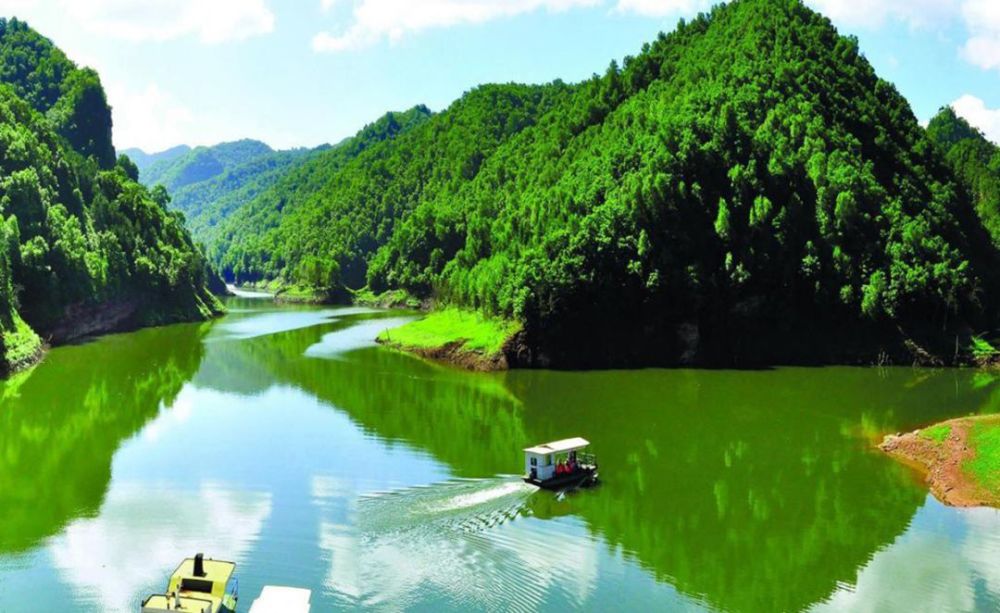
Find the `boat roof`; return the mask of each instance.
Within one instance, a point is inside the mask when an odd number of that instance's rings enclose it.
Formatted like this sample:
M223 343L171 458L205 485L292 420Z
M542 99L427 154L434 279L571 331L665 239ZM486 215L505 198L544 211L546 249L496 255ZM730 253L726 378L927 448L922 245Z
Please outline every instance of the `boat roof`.
M249 613L310 613L310 603L311 591L307 589L281 586L265 586L260 595L251 605Z
M579 437L575 437L547 443L523 449L527 453L531 453L540 455L544 455L552 453L561 453L575 450L587 447L590 443L585 439Z
M225 587L235 570L236 564L232 562L205 558L203 561L203 568L206 576L197 578L215 583L220 583ZM178 567L172 575L172 579L185 578L194 578L194 558L186 558Z

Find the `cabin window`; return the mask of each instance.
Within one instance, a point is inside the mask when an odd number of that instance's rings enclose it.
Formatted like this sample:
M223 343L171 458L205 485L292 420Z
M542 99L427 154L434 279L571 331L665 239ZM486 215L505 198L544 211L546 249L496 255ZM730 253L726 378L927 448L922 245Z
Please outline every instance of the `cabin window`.
M553 464L553 457L550 453L550 455L546 456L546 465L548 466Z
M180 591L190 591L204 593L212 593L213 585L212 581L201 579L187 578L183 578L180 584Z
M537 458L535 457L531 457L530 460L530 465L533 466L537 466Z

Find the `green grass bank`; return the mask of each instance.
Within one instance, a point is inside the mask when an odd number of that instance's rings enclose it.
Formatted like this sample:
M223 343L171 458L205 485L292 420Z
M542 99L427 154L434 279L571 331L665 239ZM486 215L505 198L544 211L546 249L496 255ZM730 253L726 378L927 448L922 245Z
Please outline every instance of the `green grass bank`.
M453 308L448 308L431 312L423 318L383 332L377 338L380 343L429 358L447 362L475 370L499 370L508 368L507 348L521 328L519 323L486 316L481 313Z

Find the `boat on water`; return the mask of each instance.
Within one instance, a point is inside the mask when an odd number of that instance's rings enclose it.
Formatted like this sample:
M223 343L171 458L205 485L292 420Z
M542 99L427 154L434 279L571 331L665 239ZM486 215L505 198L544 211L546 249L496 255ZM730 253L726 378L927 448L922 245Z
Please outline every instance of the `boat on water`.
M235 573L236 563L205 558L201 552L192 558L185 559L171 576L165 593L151 595L142 602L141 613L236 613L239 594L239 585ZM311 592L307 589L277 586L264 586L261 595L251 604L250 613L309 613Z
M524 481L544 489L557 490L569 487L582 487L596 484L598 479L598 464L595 454L585 452L590 444L586 439L575 437L525 448L525 470Z
M236 563L220 560L206 559L200 552L195 557L184 559L171 576L165 593L151 595L142 602L141 613L183 612L188 613L235 613L238 599L238 581L235 576Z

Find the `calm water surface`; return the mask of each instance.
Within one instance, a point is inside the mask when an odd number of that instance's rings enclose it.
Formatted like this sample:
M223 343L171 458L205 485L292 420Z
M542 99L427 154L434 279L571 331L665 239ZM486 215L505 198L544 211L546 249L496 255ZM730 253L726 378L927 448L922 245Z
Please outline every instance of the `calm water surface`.
M197 552L237 561L244 610L265 583L312 588L314 611L375 607L392 610L715 610L724 611L869 610L1000 611L1000 511L948 509L930 498L913 474L872 449L886 431L906 430L947 417L1000 411L1000 380L975 371L891 369L781 369L755 372L647 371L582 373L520 372L486 375L457 372L373 345L378 331L411 317L405 313L275 306L265 300L232 300L230 315L218 322L147 330L54 350L40 366L0 384L0 611L136 611L144 594L162 590L178 560ZM589 437L602 463L602 487L560 497L520 483L522 446L575 434Z

